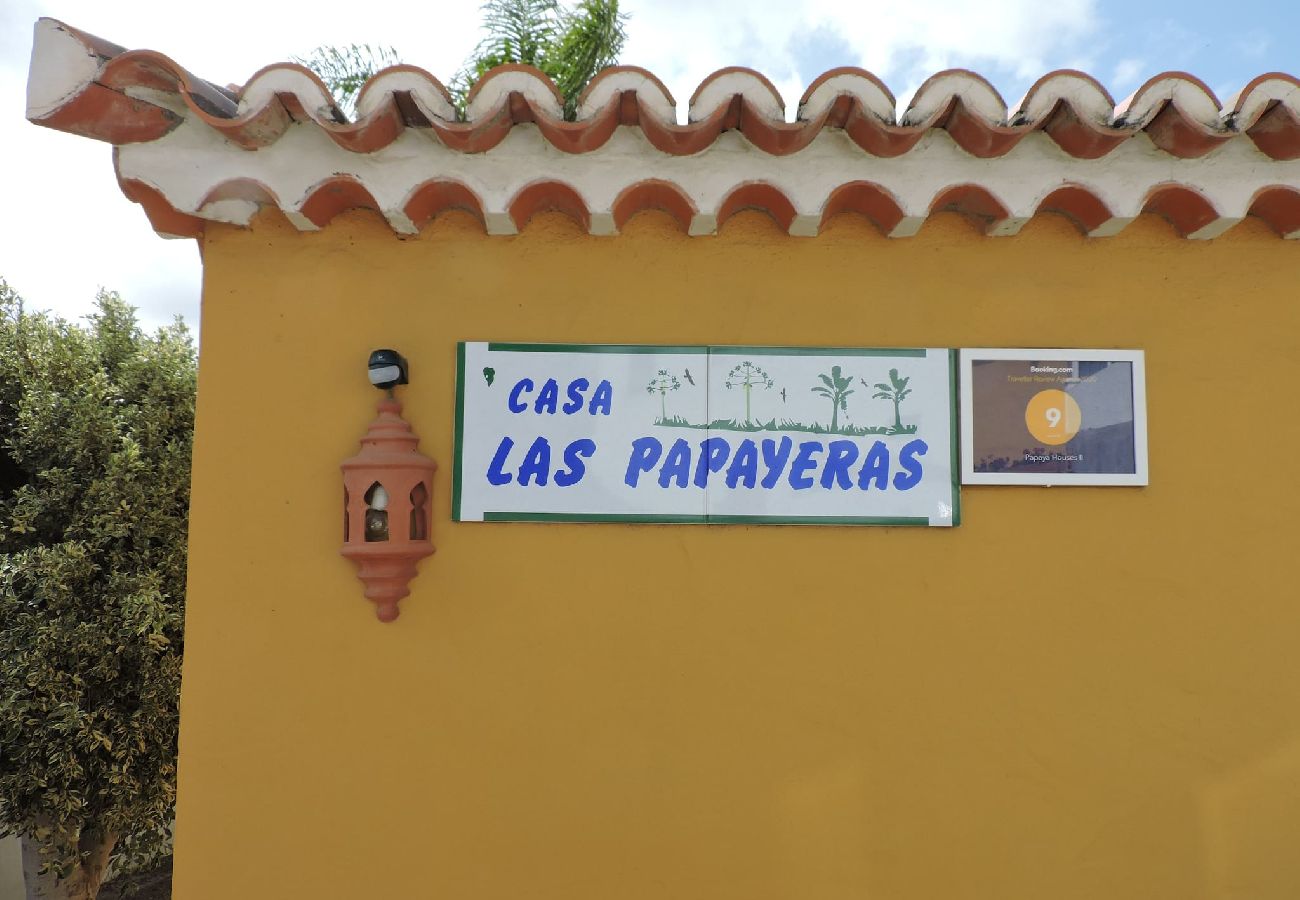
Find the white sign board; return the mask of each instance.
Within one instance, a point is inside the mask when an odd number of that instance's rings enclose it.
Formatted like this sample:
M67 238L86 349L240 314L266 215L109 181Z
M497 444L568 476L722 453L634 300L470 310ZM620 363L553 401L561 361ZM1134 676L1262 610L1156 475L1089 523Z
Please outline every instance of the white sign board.
M463 343L459 345L453 500L453 519L471 521L956 525L959 519L955 423L955 360L948 349L890 349Z

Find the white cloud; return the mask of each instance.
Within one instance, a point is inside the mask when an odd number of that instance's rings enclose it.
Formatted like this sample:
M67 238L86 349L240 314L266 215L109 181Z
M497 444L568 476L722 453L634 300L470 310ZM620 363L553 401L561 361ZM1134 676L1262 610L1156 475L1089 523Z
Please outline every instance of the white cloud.
M689 0L631 0L626 4L634 17L623 61L648 67L666 81L681 105L704 76L743 57L756 60L760 71L777 76L789 109L798 101L804 87L820 72L838 65L859 65L882 77L901 99L934 72L953 67L992 69L1014 77L1016 89L1075 58L1098 26L1095 0L1063 0L1045 5L1037 0L988 0L979 4L956 0L885 4L847 3L842 0L721 0L705 4ZM818 30L838 35L853 52L853 59L825 59L816 71L794 73L791 36Z
M116 290L140 309L140 320L148 326L164 324L180 313L194 329L198 326L200 264L195 241L164 241L153 232L141 209L122 196L113 174L110 148L105 144L15 121L24 104L32 26L40 15L55 16L76 27L128 47L158 49L200 77L220 83L242 83L263 66L329 43L367 42L394 45L402 57L448 80L477 41L478 9L475 3L414 5L387 0L345 4L336 0L316 4L308 16L292 4L229 2L196 27L177 17L175 3L148 0L119 4L73 0L57 4L20 0L4 3L0 16L0 109L8 110L4 138L5 165L20 175L6 185L10 214L0 218L0 274L35 308L48 308L72 319L90 313L99 287Z
M1145 60L1133 58L1124 58L1117 63L1108 86L1114 96L1118 100L1133 92L1139 85L1143 74L1147 68Z
M1270 36L1266 33L1258 31L1253 31L1231 43L1235 56L1248 59L1258 59L1263 57L1271 47L1273 42Z
M665 80L683 109L700 80L714 70L743 60L769 75L785 97L790 115L808 81L827 68L850 63L875 71L903 100L929 73L964 65L1014 81L1017 88L1084 53L1096 23L1095 0L988 0L980 5L958 0L886 4L850 3L834 0L624 0L631 18L623 62L645 66ZM164 241L153 234L141 210L121 196L112 173L109 149L103 144L10 120L5 133L5 160L11 172L21 173L7 185L11 213L0 220L0 271L31 303L74 317L88 313L99 285L117 290L141 308L143 321L157 325L182 312L195 328L200 264L192 241ZM198 76L220 83L243 83L261 66L331 43L365 42L394 46L402 58L448 80L477 42L478 2L410 4L401 0L321 0L305 13L300 5L229 0L202 17L178 16L175 0L144 0L106 4L99 0L7 0L0 11L0 110L23 109L31 26L39 15L50 15L127 47L159 49ZM854 58L818 60L817 71L800 71L796 39L820 30Z
M0 218L0 274L35 308L49 308L71 319L90 313L98 288L119 289L127 300L140 307L142 320L151 326L167 322L179 312L197 326L199 269L197 249L193 241L163 241L155 235L140 208L123 197L113 175L110 146L20 122L6 133L6 161L11 168L8 215ZM6 72L0 74L0 97L22 97L23 81ZM147 300L140 294L145 285L152 288Z

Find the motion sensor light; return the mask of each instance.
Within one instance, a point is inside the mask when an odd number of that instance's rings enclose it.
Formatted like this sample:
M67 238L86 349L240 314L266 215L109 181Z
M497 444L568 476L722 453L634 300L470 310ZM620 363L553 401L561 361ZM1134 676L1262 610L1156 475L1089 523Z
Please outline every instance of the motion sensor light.
M377 349L370 354L368 365L369 380L376 388L388 390L398 385L408 384L408 365L406 359L397 351L390 349Z

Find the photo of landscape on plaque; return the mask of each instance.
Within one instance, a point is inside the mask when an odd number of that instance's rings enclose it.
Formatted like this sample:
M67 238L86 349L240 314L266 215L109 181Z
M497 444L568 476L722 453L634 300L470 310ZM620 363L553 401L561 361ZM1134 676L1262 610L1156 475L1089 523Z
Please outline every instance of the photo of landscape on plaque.
M966 350L962 354L963 450L964 483L976 484L1145 484L1147 479L1143 353L1135 351L1038 350Z

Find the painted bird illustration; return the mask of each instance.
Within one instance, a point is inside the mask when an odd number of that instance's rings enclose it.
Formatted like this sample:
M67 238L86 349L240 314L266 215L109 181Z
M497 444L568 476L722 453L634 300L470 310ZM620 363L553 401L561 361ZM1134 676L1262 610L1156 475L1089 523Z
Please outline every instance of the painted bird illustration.
M488 386L492 386L495 378L495 370L490 367L485 367L483 370L483 376Z
M780 392L783 403L786 402L787 392L784 387Z
M687 381L693 386L696 384L691 374L687 368L684 372L684 375Z

